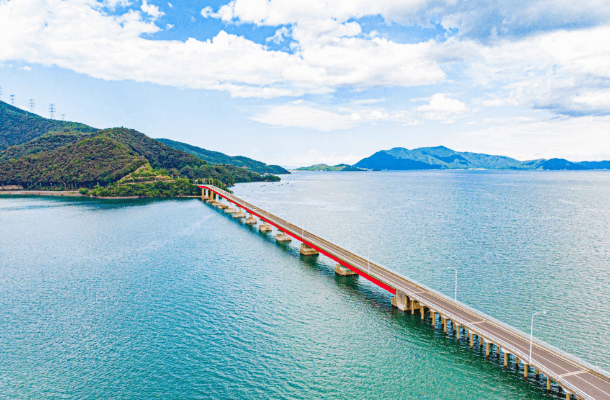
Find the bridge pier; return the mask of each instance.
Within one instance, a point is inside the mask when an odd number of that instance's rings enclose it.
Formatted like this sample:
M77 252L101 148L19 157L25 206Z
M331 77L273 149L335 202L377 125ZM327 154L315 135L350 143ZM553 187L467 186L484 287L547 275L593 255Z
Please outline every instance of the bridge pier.
M508 353L504 352L504 367L508 367Z
M268 224L263 221L263 225L262 223L259 227L259 231L262 232L268 232L272 231L272 226Z
M456 337L459 342L460 339L460 334L461 326L459 325L453 324L457 327L456 332Z
M547 376L547 384L546 386L548 387L546 388L548 392L549 391L551 390L551 381L549 377Z
M432 327L435 328L436 328L436 312L432 310L430 310L431 319Z
M472 349L474 346L474 334L471 332L469 332L470 340L470 348Z
M337 263L335 267L335 272L337 275L344 276L351 276L355 275L358 276L357 273L345 267L338 263ZM391 300L394 301L395 297ZM391 304L394 305L393 303Z
M529 365L524 363L524 377L526 380L529 376Z
M425 315L425 306L420 303L420 309L421 317L421 321L424 321Z
M240 208L238 212L233 215L234 218L246 218L246 213Z
M392 298L391 305L397 308L402 311L404 311L408 310L409 300L405 293L401 292L397 290L396 292L396 296Z
M447 318L441 316L442 320L443 328L444 328L444 332L446 335L447 331Z
M488 342L485 343L486 347L486 357L489 358L490 354L490 343Z
M304 243L301 244L300 253L301 255L310 256L320 255L319 254L319 252L312 248L308 246Z
M234 208L228 207L223 211L226 213L232 214L236 214L237 212L238 211Z
M292 240L291 236L290 236L283 232L279 232L276 236L276 241L279 242L289 242Z
M257 221L253 216L252 214L249 214L249 217L245 220L245 224L248 225L253 225L257 223Z

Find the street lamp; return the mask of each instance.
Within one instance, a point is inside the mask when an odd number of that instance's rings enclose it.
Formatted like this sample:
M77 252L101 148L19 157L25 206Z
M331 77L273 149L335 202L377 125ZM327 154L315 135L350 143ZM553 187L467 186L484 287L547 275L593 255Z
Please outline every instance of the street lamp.
M531 365L532 349L533 335L533 331L534 317L539 314L547 314L547 312L545 311L541 311L533 314L531 320L531 329L530 340L529 359L528 364L530 364Z
M457 268L453 267L447 267L447 269L451 269L455 270L455 285L454 296L454 300L457 301L457 288L458 276L458 272Z

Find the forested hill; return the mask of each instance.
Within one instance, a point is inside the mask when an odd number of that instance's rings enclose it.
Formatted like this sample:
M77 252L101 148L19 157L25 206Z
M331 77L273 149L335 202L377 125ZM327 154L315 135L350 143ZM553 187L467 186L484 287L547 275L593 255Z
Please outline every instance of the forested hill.
M90 133L97 131L97 129L80 123L60 121L47 119L0 101L0 151L4 150L11 146L20 145L50 132L58 132L67 133L71 132Z
M443 146L427 147L410 150L405 148L396 148L380 151L358 162L353 166L361 168L387 170L413 170L436 169L503 169L534 170L571 170L606 169L610 167L610 162L606 161L598 162L573 162L563 159L542 159L526 161L520 161L509 157L469 152L458 152Z
M227 186L240 182L265 181L275 181L280 179L272 175L266 176L232 165L213 165L195 156L168 146L137 131L125 128L116 128L99 130L82 124L49 120L0 102L0 137L5 145L0 152L0 186L19 185L26 189L73 188L92 188L98 185L102 187L116 186L121 179L142 167L154 170L156 174L169 176L177 181L151 182L145 183L132 190L108 190L103 193L178 193L190 195L189 191L182 193L188 185L188 179L215 178Z
M229 156L219 152L207 150L199 147L180 142L175 141L168 139L156 139L159 141L170 147L186 152L213 164L230 164L239 167L244 167L254 172L261 174L289 174L290 172L281 166L275 165L268 165L262 162L241 156Z

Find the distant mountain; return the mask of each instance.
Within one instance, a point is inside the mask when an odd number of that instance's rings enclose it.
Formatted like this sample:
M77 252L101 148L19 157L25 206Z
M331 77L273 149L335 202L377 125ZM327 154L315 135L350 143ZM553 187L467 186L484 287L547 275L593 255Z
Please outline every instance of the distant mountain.
M251 171L261 174L290 174L290 172L282 167L277 165L268 165L262 162L241 156L229 156L220 152L212 151L184 143L167 139L156 139L166 145L175 149L180 150L193 155L210 163L217 164L228 164L240 167L244 167Z
M591 161L582 161L584 162L579 162L578 164L588 169L610 169L610 161L595 161L597 162Z
M356 163L354 167L371 169L394 170L455 169L514 169L569 170L600 169L609 168L610 161L602 162L586 162L574 163L564 159L560 159L520 161L509 157L467 152L458 152L443 146L437 147L427 147L410 150L403 148L395 148L378 152Z
M363 169L350 166L346 164L339 164L334 166L330 166L325 164L319 164L308 167L297 168L296 170L301 171L363 171Z

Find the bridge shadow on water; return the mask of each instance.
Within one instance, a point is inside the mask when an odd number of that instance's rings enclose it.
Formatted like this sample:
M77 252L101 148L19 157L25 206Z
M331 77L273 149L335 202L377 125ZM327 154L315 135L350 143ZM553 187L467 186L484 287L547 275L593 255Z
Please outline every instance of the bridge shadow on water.
M494 388L509 388L521 398L534 399L565 399L565 394L558 392L556 385L551 392L546 393L546 380L533 378L533 374L526 380L523 376L523 369L516 370L514 361L504 368L503 355L497 356L494 347L489 357L485 356L485 347L476 339L472 350L464 333L458 341L451 324L445 334L440 319L436 319L436 327L432 326L430 315L426 315L422 322L419 312L413 315L409 312L403 312L391 306L392 295L362 277L356 276L341 276L334 273L335 262L323 255L315 256L304 256L299 253L300 242L295 239L290 242L277 242L275 236L278 232L276 228L269 232L259 232L259 223L252 225L246 225L243 219L238 219L220 209L213 207L220 214L252 233L287 256L296 258L305 271L327 277L327 282L341 292L343 298L367 308L374 317L386 322L394 336L400 341L404 341L405 345L416 356L421 353L422 358L433 356L435 362L441 363L447 371L446 381L438 383L451 387L453 382L458 382L464 374L475 375L486 381L495 383Z

